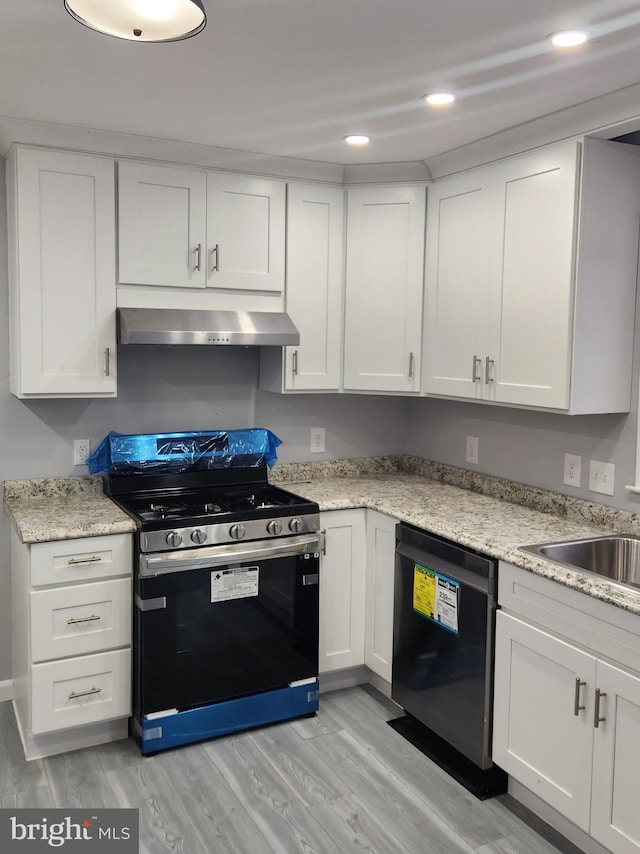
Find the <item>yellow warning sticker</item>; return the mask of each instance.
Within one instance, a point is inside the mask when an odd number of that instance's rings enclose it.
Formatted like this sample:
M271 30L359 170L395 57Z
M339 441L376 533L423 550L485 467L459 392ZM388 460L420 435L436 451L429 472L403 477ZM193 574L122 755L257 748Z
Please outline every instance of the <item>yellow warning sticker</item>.
M458 635L459 629L460 583L422 565L415 562L414 567L413 598L413 610L425 619L432 621L448 631Z
M413 610L422 615L430 619L435 619L436 583L436 573L417 563L414 566L413 602Z

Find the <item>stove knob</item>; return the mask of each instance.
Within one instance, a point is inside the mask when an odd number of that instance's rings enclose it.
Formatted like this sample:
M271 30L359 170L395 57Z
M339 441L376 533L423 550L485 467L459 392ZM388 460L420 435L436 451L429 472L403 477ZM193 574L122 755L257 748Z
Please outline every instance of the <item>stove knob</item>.
M298 533L302 531L303 525L302 521L299 517L295 517L290 520L289 525L289 529L294 533Z
M191 540L196 544L201 545L206 541L207 537L206 531L199 529L194 529L191 534Z
M181 534L177 531L170 531L166 536L166 540L167 544L173 548L176 548L180 546L182 542L182 538Z
M270 520L267 525L267 532L272 535L277 535L281 533L282 527L280 521L276 520Z
M245 535L245 528L243 524L238 523L231 526L229 533L232 538L238 540L242 539Z

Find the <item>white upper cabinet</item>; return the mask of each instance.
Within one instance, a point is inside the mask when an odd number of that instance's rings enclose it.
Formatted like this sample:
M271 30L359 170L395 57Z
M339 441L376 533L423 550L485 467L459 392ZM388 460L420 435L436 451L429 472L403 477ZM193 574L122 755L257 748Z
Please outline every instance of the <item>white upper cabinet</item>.
M284 291L285 215L285 182L229 173L218 173L146 162L119 161L119 280L120 284L272 292Z
M208 172L207 177L207 255L208 261L207 286L239 290L284 291L285 233L285 183L251 176Z
M119 209L119 279L122 283L174 287L204 287L206 283L206 174L201 171L140 162L121 161L118 165Z
M628 411L630 404L631 364L640 208L640 152L633 147L589 138L582 143L563 143L437 182L428 195L424 386L427 393L565 411L573 414Z
M425 187L359 187L348 190L345 322L345 351L344 390L407 392L419 391L420 385L424 251Z
M10 386L12 393L20 398L41 397L107 397L116 395L116 356L115 323L116 287L115 254L115 172L113 158L18 146L9 151L7 174L9 239L10 327L11 351Z
M341 188L289 183L287 191L286 309L300 333L300 343L297 347L275 348L262 348L260 385L263 390L282 392L293 391L338 391L341 384L342 369L344 194Z

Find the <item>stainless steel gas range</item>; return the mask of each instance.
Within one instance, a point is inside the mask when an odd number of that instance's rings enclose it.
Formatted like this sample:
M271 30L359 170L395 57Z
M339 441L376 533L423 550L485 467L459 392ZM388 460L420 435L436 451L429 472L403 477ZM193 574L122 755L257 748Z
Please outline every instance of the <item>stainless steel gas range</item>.
M315 713L318 707L319 512L317 504L268 483L266 466L158 474L103 474L104 492L137 521L134 569L134 618L133 732L144 754L275 721Z

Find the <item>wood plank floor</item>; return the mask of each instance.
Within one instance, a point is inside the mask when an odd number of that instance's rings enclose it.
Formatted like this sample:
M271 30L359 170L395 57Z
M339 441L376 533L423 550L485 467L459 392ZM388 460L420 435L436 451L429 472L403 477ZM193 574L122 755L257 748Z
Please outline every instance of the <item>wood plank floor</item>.
M0 807L132 807L140 809L140 852L201 854L426 854L575 854L579 850L532 817L525 820L517 815L508 795L484 801L477 800L388 726L386 721L398 716L397 707L369 685L323 694L318 715L143 758L132 739L27 763L24 759L10 702L0 704Z

